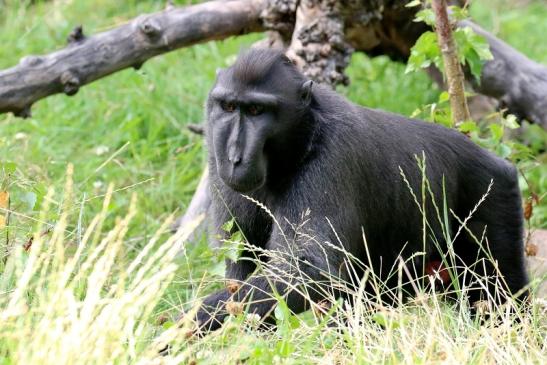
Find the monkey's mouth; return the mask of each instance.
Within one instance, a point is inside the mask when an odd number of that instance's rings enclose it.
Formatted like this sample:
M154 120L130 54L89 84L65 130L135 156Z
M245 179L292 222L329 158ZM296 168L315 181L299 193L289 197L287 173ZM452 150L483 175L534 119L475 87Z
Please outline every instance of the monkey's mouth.
M227 183L228 186L233 190L240 193L250 193L259 189L263 186L263 182L260 182L256 184L241 184Z
M264 184L265 178L242 179L238 179L233 176L229 179L223 181L233 190L242 193L248 193L252 192L261 188Z
M232 165L225 164L224 166L217 166L217 170L219 175L225 184L233 190L242 193L248 193L256 190L262 187L265 182L265 175L255 171L251 168L243 166L235 167Z

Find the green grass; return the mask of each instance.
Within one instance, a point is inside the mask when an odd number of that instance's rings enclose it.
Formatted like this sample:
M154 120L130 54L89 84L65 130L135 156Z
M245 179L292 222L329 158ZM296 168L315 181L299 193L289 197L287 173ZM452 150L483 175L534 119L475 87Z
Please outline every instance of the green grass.
M202 138L187 131L185 125L203 121L203 103L218 68L228 65L239 51L262 37L257 34L229 40L194 46L148 61L140 71L126 70L82 88L74 98L59 95L42 100L34 106L32 119L23 120L10 115L0 115L0 190L10 192L10 225L0 230L2 248L8 261L2 263L0 363L70 363L76 360L82 347L98 348L96 353L85 352L85 363L131 363L155 357L157 336L173 336L182 361L199 358L200 363L234 362L249 359L251 363L294 362L398 363L439 361L444 358L480 363L484 360L539 360L546 345L537 337L546 329L540 313L530 316L519 328L481 328L450 306L430 301L384 313L394 325L384 332L370 315L357 324L356 313L348 313L352 325L339 329L317 324L309 313L295 321L281 319L279 332L260 334L233 319L223 332L202 340L183 341L182 330L156 325L155 317L165 315L171 319L188 303L218 284L219 259L203 240L186 245L182 257L168 257L160 264L152 256L161 245L173 245L167 232L160 233L159 242L145 258L155 262L164 282L154 292L136 290L129 284L139 282L134 277L124 278L124 271L145 247L171 213L183 212L193 193L206 158ZM37 1L0 0L0 69L15 65L24 55L45 53L63 46L68 33L75 25L82 24L87 35L99 32L143 13L162 9L166 1L109 1L105 0ZM123 238L109 238L114 262L104 269L104 302L114 306L122 299L148 298L149 303L122 307L128 314L112 309L112 316L119 315L121 321L105 322L97 328L88 323L77 332L78 341L72 343L61 334L79 326L79 321L68 321L68 313L80 310L87 299L95 314L105 313L103 303L85 295L88 284L59 282L59 274L69 261L54 257L35 263L34 269L45 274L48 282L36 275L26 285L21 284L22 273L34 253L21 250L36 231L42 237L40 250L56 257L61 249L72 255L82 242L89 242L72 273L76 276L81 265L95 252L102 257L109 256L93 240L84 241L86 231L103 208L103 200L111 183L115 189L104 212L104 225L97 237L104 238L110 230L128 229ZM356 54L348 71L352 84L340 91L359 104L409 115L417 108L437 100L439 91L425 74L404 74L404 65L394 63L383 57L372 59ZM546 25L547 7L539 1L518 8L496 0L492 14L484 4L473 5L472 12L485 26L534 59L547 64ZM547 192L547 170L535 168L528 173L537 192ZM67 198L65 185L68 163L74 166L72 196ZM132 220L119 222L117 216L125 216L134 192L138 197ZM536 209L536 225L545 225L546 206ZM28 291L26 299L10 302L18 289ZM65 306L55 306L62 298L71 298ZM27 312L9 312L9 308L26 308ZM123 289L121 293L107 291L116 285ZM106 340L93 336L102 330ZM40 213L46 204L50 206L46 213ZM48 190L55 189L47 199ZM55 335L48 336L50 327Z

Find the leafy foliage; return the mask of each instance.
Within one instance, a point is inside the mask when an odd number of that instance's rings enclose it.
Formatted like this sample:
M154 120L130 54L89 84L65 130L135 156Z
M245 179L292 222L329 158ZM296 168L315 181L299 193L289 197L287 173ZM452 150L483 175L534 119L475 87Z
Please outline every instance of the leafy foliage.
M471 72L478 82L480 82L480 76L484 63L489 60L493 59L487 41L481 36L477 34L469 27L456 27L453 32L453 36L457 47L459 60L462 65L467 65ZM407 64L407 72L410 72L429 67L432 63L440 70L444 69L441 53L438 43L436 34L430 30L421 35L412 49L410 57ZM432 10L428 8L424 8L416 13L415 21L419 22L423 22L432 27L435 27L435 17ZM455 22L465 19L468 15L467 10L456 6L450 6L451 19ZM413 2L409 5L415 6L420 5L419 2Z
M527 142L530 138L530 130L525 130L521 138L514 138L516 131L520 126L515 116L510 114L506 115L503 111L486 116L483 120L475 120L466 121L459 125L458 129L472 138L476 143L515 163L523 174L531 174L531 171L540 170L540 175L547 174L547 169L539 162L543 157L538 155L544 152L547 145L547 132L541 129L534 128L542 142L536 141L534 147ZM453 32L460 63L467 66L477 82L480 83L480 77L484 63L493 58L486 40L481 36L477 34L469 27L456 27ZM407 64L406 73L412 72L435 65L439 70L443 70L443 62L436 34L430 31L422 34L411 50L411 55ZM437 101L416 109L411 116L419 117L448 127L452 127L450 106L448 93L442 92L439 96ZM425 8L416 13L415 21L421 21L433 27L435 26L435 18L431 9ZM456 22L464 19L469 16L467 9L451 5L450 12L452 21ZM534 196L539 196L536 190L543 191L543 183L530 185L530 180L523 175L523 180L528 186L525 192ZM543 227L547 227L547 216L541 213L546 209L541 207L536 216L532 218L533 222L528 222ZM419 6L423 4L419 1L415 1L406 6ZM539 197L536 204L546 204Z
M437 37L435 33L431 31L427 31L422 34L412 48L410 57L407 63L406 73L429 67L433 64L438 68L442 70L443 68L441 53L437 40Z
M460 63L467 64L476 80L480 83L480 77L482 70L482 68L485 62L493 59L493 56L490 51L487 41L476 33L469 27L460 27L455 30L454 34L454 38L456 42L460 59Z

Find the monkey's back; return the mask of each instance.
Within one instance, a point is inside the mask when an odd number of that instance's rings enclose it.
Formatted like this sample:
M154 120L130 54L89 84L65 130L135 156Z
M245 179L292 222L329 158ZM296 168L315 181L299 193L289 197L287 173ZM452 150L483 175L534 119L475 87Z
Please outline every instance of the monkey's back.
M426 218L431 229L440 240L443 234L443 227L439 220L444 204L457 213L465 216L488 190L489 184L493 180L495 188L491 189L490 195L500 195L505 190L510 190L513 196L517 180L515 167L478 146L462 133L437 125L386 112L362 108L337 97L333 97L337 107L329 115L338 117L331 119L321 119L319 127L324 138L318 140L318 147L324 151L315 162L323 177L322 183L329 187L323 190L331 192L319 198L323 207L337 205L339 214L332 218L341 236L347 239L354 252L362 252L362 227L368 240L378 255L396 257L405 243L410 252L422 247L423 221L421 212L423 187L425 187L426 204ZM345 200L344 196L358 198Z

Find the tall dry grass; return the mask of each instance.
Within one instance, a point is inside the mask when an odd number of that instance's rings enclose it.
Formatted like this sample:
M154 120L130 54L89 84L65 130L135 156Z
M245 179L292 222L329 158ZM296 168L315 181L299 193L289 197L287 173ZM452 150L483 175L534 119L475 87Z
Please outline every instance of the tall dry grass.
M139 254L127 265L121 266L118 261L131 220L137 210L136 199L134 195L126 216L118 219L114 227L107 232L102 232L113 190L111 186L105 198L102 212L93 219L77 242L73 242L68 227L72 187L72 168L69 168L64 194L64 207L55 225L51 229L45 222L54 191L48 193L33 239L26 248L21 245L14 246L9 254L0 283L0 357L8 364L85 364L134 363L157 357L159 348L164 345L162 337L156 338L151 315L173 277L176 269L175 258L185 240L198 222L182 228L174 235L163 241L159 238L167 231L172 219L167 220ZM175 328L161 335L167 339L183 329ZM50 235L41 233L50 230Z
M492 298L488 305L489 319L470 316L470 305L464 300L448 301L430 285L422 285L436 279L429 277L417 278L413 285L413 299L388 307L379 298L388 290L367 266L345 251L348 271L358 266L366 272L359 280L348 282L326 270L323 285L326 301L313 304L303 283L311 281L301 268L310 263L294 261L298 255L281 252L258 252L271 255L270 263L286 262L289 272L280 272L266 262L261 268L275 280L283 280L310 300L313 310L297 316L290 312L282 295L277 295L278 304L274 312L277 324L275 330L259 331L255 316L244 313L231 315L221 330L204 337L189 336L195 328L192 320L196 305L189 302L190 311L179 323L163 327L157 325L154 311L172 280L180 260L177 256L198 221L181 228L174 236L165 236L172 219L168 219L131 262L120 259L130 222L138 208L134 196L125 217L118 218L111 229L107 229L108 209L113 189L106 194L102 210L76 239L69 229L72 184L70 167L60 215L53 228L45 224L54 191L48 192L30 247L16 246L11 250L0 278L0 359L3 364L147 364L221 363L362 364L388 363L507 364L545 363L547 347L547 324L546 301L534 297L527 309L511 301L501 306ZM408 260L398 262L392 274L401 277L407 273ZM352 301L338 299L331 288L351 295ZM170 350L165 356L158 353L168 345ZM459 298L464 298L466 288L459 288ZM371 292L364 289L367 283L376 288ZM287 232L286 237L296 237L298 232ZM304 225L293 224L295 231ZM399 292L389 294L399 298Z

